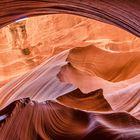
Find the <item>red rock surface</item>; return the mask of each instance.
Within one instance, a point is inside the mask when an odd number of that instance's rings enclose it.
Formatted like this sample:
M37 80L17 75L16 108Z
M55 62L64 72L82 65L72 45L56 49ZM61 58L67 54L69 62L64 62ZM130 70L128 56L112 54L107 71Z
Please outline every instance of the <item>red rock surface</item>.
M71 15L49 15L47 16L33 17L26 20L9 25L1 30L0 38L1 42L0 47L0 78L1 82L0 95L0 138L3 140L34 140L32 139L40 140L42 139L47 140L51 139L56 140L81 140L79 139L88 140L140 140L140 77L139 73L140 69L140 47L139 49L140 42L139 38L117 27L82 17ZM125 25L131 21L130 19Z
M22 74L33 68L42 62L47 58L49 58L55 54L57 54L62 51L70 48L77 47L84 47L92 44L98 47L113 51L134 51L139 50L140 43L140 39L131 34L125 31L114 26L103 23L90 19L73 15L69 15L65 14L66 15L53 15L34 17L28 19L23 21L14 23L5 27L1 29L0 40L1 40L0 49L0 84L1 86L12 78Z

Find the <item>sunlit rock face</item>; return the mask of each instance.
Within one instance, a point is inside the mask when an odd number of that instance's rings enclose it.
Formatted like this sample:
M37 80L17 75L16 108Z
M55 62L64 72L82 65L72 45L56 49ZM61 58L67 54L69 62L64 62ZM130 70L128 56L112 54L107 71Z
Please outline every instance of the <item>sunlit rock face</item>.
M139 49L140 43L139 39L133 35L125 31L114 26L103 23L90 19L78 16L72 15L62 14L58 14L60 15L55 15L41 16L29 18L21 21L17 21L1 29L0 34L0 38L1 42L0 47L0 84L1 86L12 78L22 74L33 68L38 65L46 59L49 58L55 54L57 54L62 51L70 48L79 47L83 47L92 44L96 45L98 47L112 51L134 51Z
M65 15L53 15L34 17L11 24L1 30L0 38L1 42L0 56L0 78L1 82L0 95L0 138L3 140L42 140L67 140L140 140L140 134L140 62L140 39L137 37L125 31L114 26L103 23L90 19L73 15Z

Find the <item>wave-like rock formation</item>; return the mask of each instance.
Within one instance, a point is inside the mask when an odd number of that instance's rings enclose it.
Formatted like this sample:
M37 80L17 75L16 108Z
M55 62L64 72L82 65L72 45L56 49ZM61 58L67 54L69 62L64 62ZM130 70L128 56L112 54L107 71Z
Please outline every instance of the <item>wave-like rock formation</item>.
M96 73L93 73L95 69L91 69L92 73L88 73L86 70L86 63L91 57L90 53L84 49L90 49L90 51L98 49L104 54L104 50L93 46L87 47L77 48L65 51L57 55L46 61L39 66L25 74L11 81L0 89L1 102L0 103L1 110L0 115L1 124L0 129L0 135L3 140L14 139L52 139L56 140L63 139L81 139L89 140L93 139L98 140L102 139L109 140L139 140L140 138L140 109L140 99L139 88L140 88L138 80L140 77L136 72L132 79L126 77L119 81L109 81L103 77L99 77ZM74 65L73 61L75 57L75 52L78 48L81 50L80 58L76 58L78 64L83 64L83 66L78 65ZM138 56L132 52L125 52L125 54L129 54L128 58L138 59ZM96 65L102 63L99 61L92 61ZM122 53L116 53L112 56L118 55L122 56ZM105 70L101 67L98 67L99 71ZM120 62L116 70L122 66ZM127 59L122 63L126 64L128 63ZM110 55L104 57L109 60ZM83 63L79 63L84 57ZM138 62L136 67L139 67ZM110 59L111 62L114 58ZM80 89L76 89L77 86ZM100 55L101 59L102 55ZM130 68L131 64L129 64Z
M88 46L88 47L72 49L68 57L67 61L68 61L76 68L85 72L86 72L91 75L97 75L97 76L109 81L115 81L113 82L129 79L139 74L140 66L139 62L140 58L140 52L119 52L121 53L115 52L109 52L105 50L103 50L94 46ZM106 68L104 67L107 66Z
M136 140L140 139L140 134L139 136L140 131L139 127L140 125L140 121L136 119L128 113L124 112L117 112L119 113L114 112L106 113L88 112L82 111L64 106L54 101L49 101L38 103L27 98L25 99L19 100L12 103L0 112L1 116L0 129L1 139L7 140L10 139L12 140L16 139L33 140L31 139L38 140L47 140L51 139L56 140L63 140L67 139L69 140L73 139L74 140L80 139L85 140L89 140L93 139L98 140L104 139L105 140L113 140L111 139L118 140ZM5 115L9 116L5 119L4 117Z
M106 100L103 95L103 90L101 89L96 90L87 94L83 94L80 90L81 89L77 89L73 91L71 91L71 92L64 95L58 97L57 100L62 103L71 107L77 108L82 110L95 111L100 111L104 112L111 111L112 109L110 105Z
M19 22L17 21L1 29L0 36L0 86L4 85L7 82L17 76L25 73L29 70L35 67L40 64L48 58L52 57L52 56L61 52L64 50L77 47L83 47L89 45L93 46L94 45L105 50L108 50L118 52L139 51L140 42L139 38L121 29L111 25L103 23L90 19L83 17L73 15L63 14L51 15L41 16L29 18L24 18L27 19Z
M3 85L0 89L0 140L140 140L140 62L139 40L140 32L140 18L139 1L123 0L114 0L110 1L104 0L41 0L2 0L0 3L1 12L0 13L0 27L4 27L1 31L0 38L1 46L0 55L0 84ZM31 16L47 14L53 14L66 13L80 15L108 23L118 26L134 34L134 35L109 25L81 17L66 15L56 15L41 17L36 17L18 22L17 21ZM61 21L64 17L65 21Z

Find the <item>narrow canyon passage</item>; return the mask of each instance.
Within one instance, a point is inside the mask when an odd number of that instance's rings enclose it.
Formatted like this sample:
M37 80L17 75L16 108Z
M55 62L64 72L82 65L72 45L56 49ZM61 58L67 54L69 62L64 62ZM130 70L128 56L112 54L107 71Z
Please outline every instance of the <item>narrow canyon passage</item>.
M95 1L89 0L76 1L72 0L56 1L58 0L39 1L34 0L28 1L18 0L2 0L0 4L2 11L0 14L0 102L0 140L92 140L140 140L140 81L140 38L139 1L132 2L131 0L114 0L110 1L104 0L99 0Z

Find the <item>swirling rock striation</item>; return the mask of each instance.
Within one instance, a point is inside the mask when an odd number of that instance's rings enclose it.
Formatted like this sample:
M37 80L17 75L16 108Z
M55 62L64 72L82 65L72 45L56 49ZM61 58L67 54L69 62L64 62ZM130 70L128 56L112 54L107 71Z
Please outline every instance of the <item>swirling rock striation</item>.
M17 77L0 88L0 140L47 140L51 139L56 140L93 140L140 140L140 135L140 76L139 74L140 68L139 62L140 58L139 44L127 46L127 49L122 49L125 47L120 46L120 42L116 41L111 38L110 42L111 46L101 45L103 43L107 42L106 38L91 37L92 31L88 37L88 30L85 37L81 37L75 44L71 46L73 39L69 40L69 46L60 43L48 58L42 64L36 67L36 63L32 62L24 68L19 67L21 73L28 72L18 77ZM28 40L29 33L32 29L26 30L26 26L25 21L15 24L7 25L13 21L37 15L60 13L64 13L80 15L101 21L118 26L140 37L140 13L139 6L140 2L137 0L133 1L129 0L114 0L110 1L104 0L58 0L32 0L28 1L22 0L4 0L0 2L1 13L0 11L0 27L8 26L7 30L12 35L8 37L9 47L18 49L19 56L15 50L15 54L22 59L15 63L14 67L19 66L18 62L26 62L27 56L34 57L38 65L44 60L40 62L36 58L36 50L33 55L31 51L33 43L37 44L37 50L46 41L39 43L35 43L32 37ZM93 27L89 22L89 20L85 21L80 17L68 26L73 26L75 31L80 31L80 26L85 22L88 27ZM5 49L2 49L1 56L1 63L5 68L13 63L7 58L3 59ZM126 42L131 38L135 42L139 42L139 39L125 32L122 36L127 35ZM63 33L56 35L57 41L65 36L68 39L67 33ZM4 82L17 75L13 74L6 79L2 78ZM54 27L58 30L64 28L58 24ZM5 41L1 35L2 46L6 45ZM6 69L4 73L8 73ZM60 20L56 18L55 21ZM46 59L47 54L44 55ZM79 37L76 33L75 36ZM8 64L3 63L6 61ZM31 70L27 72L30 68Z
M51 139L56 140L72 139L75 140L79 139L84 140L89 140L93 139L97 140L101 139L108 140L115 140L113 139L119 140L123 139L124 140L136 140L140 139L140 121L131 116L127 113L123 112L113 113L101 113L87 112L74 109L64 106L56 102L52 101L48 101L40 103L35 102L28 99L23 99L14 102L8 106L5 110L7 109L11 112L8 117L1 122L0 131L1 139L6 140L10 139L13 140L17 139L32 140L30 139L39 140L43 139L47 140ZM2 111L1 115L5 115L6 111ZM14 105L14 108L10 107ZM11 127L14 128L16 129L11 129Z

